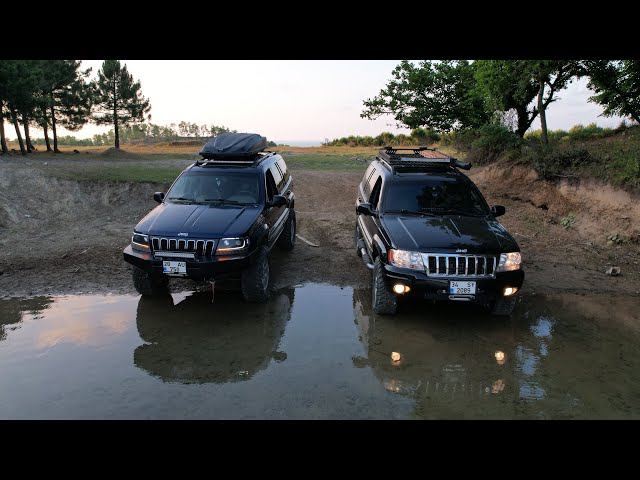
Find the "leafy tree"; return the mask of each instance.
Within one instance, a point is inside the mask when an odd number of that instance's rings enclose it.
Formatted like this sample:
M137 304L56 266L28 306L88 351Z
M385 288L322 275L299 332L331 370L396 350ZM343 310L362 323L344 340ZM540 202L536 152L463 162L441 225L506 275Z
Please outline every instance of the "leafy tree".
M603 116L610 116L618 115L631 118L640 123L640 60L591 60L583 62L584 72L589 78L588 87L595 91L596 95L590 97L589 101L597 103L604 106Z
M444 61L438 62L422 61L417 65L405 60L400 63L392 72L392 78L376 97L364 101L365 110L360 114L362 118L374 119L386 114L393 115L399 126L411 128L426 127L437 132L446 132L459 128L475 128L489 121L490 114L480 93L476 87L475 64L467 61Z
M95 86L95 108L93 121L99 125L114 125L114 132L115 148L120 148L119 131L119 126L143 121L152 118L149 114L151 107L149 100L142 96L140 81L135 81L128 71L126 65L122 66L119 60L106 60L99 71Z
M481 60L476 62L477 66L476 74L479 88L486 97L491 107L496 111L505 112L513 109L517 115L517 124L516 133L522 138L537 116L541 116L542 139L544 143L548 142L547 135L546 112L548 105L557 99L556 93L565 88L578 73L578 62L574 61L558 60ZM532 104L537 97L537 104Z
M517 115L517 124L516 133L522 138L539 112L536 107L528 108L539 91L538 85L531 75L530 68L526 60L480 60L476 62L476 75L479 89L486 97L491 108L497 111L504 112L514 109Z

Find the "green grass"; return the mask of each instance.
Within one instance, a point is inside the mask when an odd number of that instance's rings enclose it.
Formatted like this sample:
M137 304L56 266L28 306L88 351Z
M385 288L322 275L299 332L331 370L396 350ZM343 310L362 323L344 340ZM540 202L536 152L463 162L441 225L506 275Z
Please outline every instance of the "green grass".
M80 181L113 182L132 182L171 183L183 169L182 167L162 166L157 166L134 164L124 164L118 165L114 164L112 165L85 165L80 168L75 169L61 168L51 168L47 169L48 173L53 176L64 179Z
M357 158L357 159L350 156L338 155L323 155L315 154L293 155L282 154L289 168L293 169L322 170L344 170L363 171L367 168L367 163L364 156Z

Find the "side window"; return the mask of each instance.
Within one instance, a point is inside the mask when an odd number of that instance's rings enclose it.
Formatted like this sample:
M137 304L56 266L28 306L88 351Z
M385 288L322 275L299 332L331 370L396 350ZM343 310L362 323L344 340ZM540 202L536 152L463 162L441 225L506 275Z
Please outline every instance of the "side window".
M278 193L276 185L271 169L267 169L265 177L266 185L267 200L270 201L272 200L274 195Z
M379 174L371 191L371 196L370 194L369 202L373 208L377 209L378 200L379 200L382 182L382 178Z
M370 182L372 177L376 171L374 166L370 166L368 170L365 172L365 176L363 179L363 188L365 196L371 195L370 194L371 190L371 186Z
M290 176L289 172L287 171L287 167L283 159L278 159L277 164L283 176L283 186L287 184L289 182Z
M276 166L275 164L268 168L271 173L277 189L277 192L280 192L283 186L283 179L282 175Z

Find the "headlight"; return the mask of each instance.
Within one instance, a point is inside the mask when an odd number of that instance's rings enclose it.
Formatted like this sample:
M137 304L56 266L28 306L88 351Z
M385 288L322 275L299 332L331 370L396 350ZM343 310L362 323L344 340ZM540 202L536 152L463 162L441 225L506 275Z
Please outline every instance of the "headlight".
M501 253L498 266L496 270L497 272L519 270L521 267L521 254L518 252L514 252L510 253Z
M248 248L249 244L249 239L244 237L240 238L222 238L219 243L216 251L216 255L230 255L242 253Z
M389 263L397 267L406 268L420 270L424 270L424 266L421 253L408 251L391 249L389 252Z
M150 251L148 235L146 235L134 232L131 241L132 248L137 250L149 252Z

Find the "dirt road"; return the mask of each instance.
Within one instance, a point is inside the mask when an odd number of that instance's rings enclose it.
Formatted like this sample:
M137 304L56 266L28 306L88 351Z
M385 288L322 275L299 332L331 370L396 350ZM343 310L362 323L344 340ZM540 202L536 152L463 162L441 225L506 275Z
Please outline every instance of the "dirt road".
M129 266L123 261L122 250L128 243L134 224L156 205L151 196L154 191L166 189L167 185L143 183L78 182L49 176L45 167L29 165L19 159L0 161L0 297L79 293L134 293ZM542 200L533 194L543 187L525 175L500 177L498 170L474 169L470 174L490 202L506 205L507 212L501 221L519 242L523 252L526 291L540 293L575 292L606 292L623 295L640 295L640 245L633 241L617 244L606 241L606 226L598 227L598 214L612 216L611 209L584 208L572 204L571 195L548 195ZM273 287L278 288L312 281L359 288L369 285L370 273L355 254L353 240L355 190L363 172L293 170L299 235L320 246L314 247L299 240L293 252L275 252L273 256ZM566 230L560 221L568 211L576 212L578 219L573 227ZM189 281L173 281L172 289L190 289L197 285ZM623 275L614 278L604 273L611 265L620 266ZM77 162L68 162L68 168L77 168ZM59 166L65 166L65 160L55 160ZM198 289L208 288L208 284L200 284ZM620 221L633 224L633 218Z

